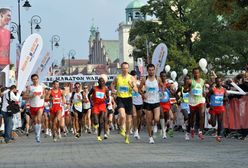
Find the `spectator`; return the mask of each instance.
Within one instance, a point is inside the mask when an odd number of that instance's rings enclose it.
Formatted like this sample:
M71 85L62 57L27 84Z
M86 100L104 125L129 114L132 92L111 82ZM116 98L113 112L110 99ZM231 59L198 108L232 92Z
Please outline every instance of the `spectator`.
M21 95L17 94L16 86L14 85L12 85L9 89L2 93L3 97L2 102L3 100L2 109L1 109L4 119L4 139L6 143L8 143L15 139L12 136L13 120L12 122L13 116L13 114L7 111L8 104L8 100L13 101L19 101L20 96ZM9 96L10 94L10 98Z

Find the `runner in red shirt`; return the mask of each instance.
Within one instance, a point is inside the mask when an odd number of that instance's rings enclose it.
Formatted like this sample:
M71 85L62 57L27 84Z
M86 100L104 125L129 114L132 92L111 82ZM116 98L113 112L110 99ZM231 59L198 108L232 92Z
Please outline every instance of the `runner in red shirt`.
M108 102L109 98L109 92L106 86L105 87L105 82L103 78L99 78L98 82L98 86L93 87L90 91L88 95L89 101L91 97L93 106L92 109L93 118L95 127L98 127L98 134L97 139L98 141L102 141L101 134L102 127L104 127L104 134L106 134L106 127L105 127L107 123L107 114L106 103L106 99ZM92 98L91 96L92 94Z
M221 141L221 137L220 135L223 128L223 113L226 111L224 105L224 100L227 99L227 94L225 88L222 87L222 82L220 78L216 78L215 82L216 84L216 86L212 87L209 92L208 97L208 105L210 105L210 109L209 112L211 116L209 123L210 124L214 127L216 126L216 119L218 122L217 135L216 139L219 143Z
M51 105L52 105L50 109L50 113L52 125L52 130L53 138L54 142L56 142L58 137L57 137L59 133L59 127L61 118L62 110L62 106L65 102L64 95L63 95L64 93L60 90L59 86L59 82L58 81L54 81L53 83L53 87L48 93L47 91L46 100L51 100Z

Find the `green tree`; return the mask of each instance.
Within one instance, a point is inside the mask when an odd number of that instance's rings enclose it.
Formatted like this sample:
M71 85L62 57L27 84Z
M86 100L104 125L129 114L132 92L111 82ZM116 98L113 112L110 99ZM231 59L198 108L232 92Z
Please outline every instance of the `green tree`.
M144 52L144 45L146 40L155 44L151 49L152 52L156 46L160 43L165 43L169 50L166 64L168 64L175 70L180 74L183 68L187 68L190 70L196 66L196 62L192 54L193 50L193 43L191 39L194 32L191 25L190 14L191 10L195 4L193 0L177 0L169 1L163 0L159 1L149 0L147 5L142 8L142 12L157 19L150 21L139 21L135 22L131 30L130 35L130 44L137 48L142 49L143 53L137 54L136 56L146 55ZM137 36L140 37L137 41ZM151 52L149 55L153 54Z
M193 14L195 28L198 32L198 38L194 44L194 53L196 57L206 57L210 63L214 66L217 71L227 72L228 71L240 70L247 60L247 51L248 34L246 28L240 26L238 29L238 24L242 21L243 17L248 10L244 8L237 3L237 1L230 0L226 1L218 0L209 0L207 1L202 1L198 11ZM221 7L224 10L220 10Z
M242 69L242 65L247 62L248 46L247 20L248 4L240 0L239 1L231 0L223 1L225 0L169 0L163 0L157 1L153 0L149 0L147 5L142 8L143 13L151 16L157 19L159 21L141 21L135 22L130 34L130 44L137 48L142 49L143 53L136 53L137 56L145 56L144 47L145 41L147 39L157 45L163 41L168 47L169 51L167 60L167 64L171 65L173 69L180 73L184 67L187 67L189 70L196 66L200 58L206 58L210 64L212 64L215 70L224 72L238 70ZM140 37L137 41L137 36Z

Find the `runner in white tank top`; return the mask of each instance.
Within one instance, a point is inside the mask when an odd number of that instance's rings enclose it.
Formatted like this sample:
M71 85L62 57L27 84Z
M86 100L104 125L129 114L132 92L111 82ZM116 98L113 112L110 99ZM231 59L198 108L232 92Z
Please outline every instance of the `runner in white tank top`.
M147 68L148 76L146 80L146 78L142 80L140 85L139 90L144 100L144 107L147 119L146 121L147 123L146 124L149 137L149 143L153 145L154 141L152 133L152 125L154 119L154 128L157 128L156 125L160 120L160 104L159 88L161 88L162 93L164 93L163 88L163 83L162 83L160 78L157 79L155 75L155 66L152 64L148 64ZM143 91L142 93L143 87L145 87L145 94ZM154 129L154 132L158 131Z
M134 134L134 138L139 139L140 139L139 130L140 132L141 121L143 105L143 100L141 94L138 92L136 92L132 91L133 105L133 124ZM136 71L132 70L130 74L134 77L137 81L136 84L138 88L140 86L140 82L141 81L137 80L137 77Z
M159 87L157 79L155 79L152 81L151 82L149 78L148 77L145 83L146 91L145 95L146 99L145 98L144 102L150 104L155 104L160 102L159 91Z

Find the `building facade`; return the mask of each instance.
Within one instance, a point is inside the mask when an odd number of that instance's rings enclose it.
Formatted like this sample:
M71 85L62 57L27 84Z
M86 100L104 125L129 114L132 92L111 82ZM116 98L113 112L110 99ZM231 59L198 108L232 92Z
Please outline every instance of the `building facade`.
M134 59L132 55L133 51L133 48L129 43L128 44L130 31L133 23L138 20L146 20L146 16L142 14L141 9L142 5L143 6L145 5L139 0L134 0L130 3L129 3L125 10L126 16L126 21L119 24L118 30L119 34L119 56L120 63L124 62L128 62L130 66L130 70L134 69Z

